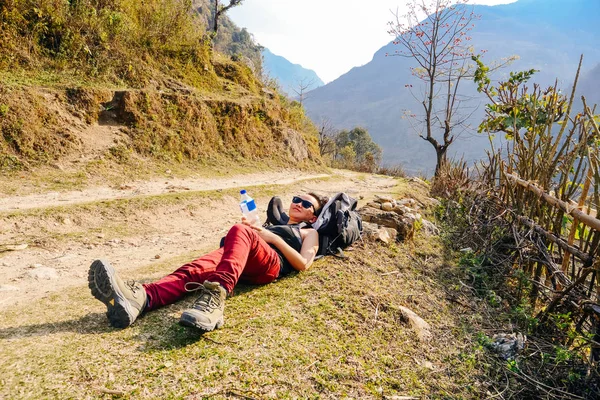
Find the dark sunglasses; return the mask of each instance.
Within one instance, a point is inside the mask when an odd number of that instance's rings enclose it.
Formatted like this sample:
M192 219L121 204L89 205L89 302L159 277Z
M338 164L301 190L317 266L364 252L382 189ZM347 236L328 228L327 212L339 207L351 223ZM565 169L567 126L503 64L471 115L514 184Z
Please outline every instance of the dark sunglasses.
M313 204L309 201L303 199L297 196L294 196L292 199L292 203L297 204L301 203L302 207L306 209L313 208L314 211L315 209L315 208Z

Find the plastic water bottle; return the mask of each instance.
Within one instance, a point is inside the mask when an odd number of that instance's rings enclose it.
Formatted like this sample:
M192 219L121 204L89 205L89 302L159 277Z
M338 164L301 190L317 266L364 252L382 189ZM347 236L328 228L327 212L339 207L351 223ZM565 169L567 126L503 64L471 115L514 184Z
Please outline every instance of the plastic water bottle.
M242 213L248 221L253 225L260 225L260 219L258 214L258 210L255 203L254 199L249 196L245 190L241 190L240 193L241 197L240 204L240 208Z

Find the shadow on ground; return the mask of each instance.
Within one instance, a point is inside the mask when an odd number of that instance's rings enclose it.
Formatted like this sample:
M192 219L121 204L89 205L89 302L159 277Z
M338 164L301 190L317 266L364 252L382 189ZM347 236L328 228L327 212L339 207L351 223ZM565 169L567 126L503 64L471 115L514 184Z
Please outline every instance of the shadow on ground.
M0 339L14 339L26 337L45 336L51 334L62 332L71 332L83 334L99 334L116 330L107 323L105 314L101 313L90 313L78 319L74 319L60 322L53 322L4 328L0 329Z

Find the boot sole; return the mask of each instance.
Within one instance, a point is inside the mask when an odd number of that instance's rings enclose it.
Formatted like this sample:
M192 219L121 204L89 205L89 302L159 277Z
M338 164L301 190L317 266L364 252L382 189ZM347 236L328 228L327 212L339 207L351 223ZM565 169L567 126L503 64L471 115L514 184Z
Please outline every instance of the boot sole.
M196 318L190 315L183 313L180 318L179 325L185 326L199 329L207 332L215 330L213 329L218 329L222 327L224 323L224 318L222 317L214 324L210 325L206 325L201 323L196 320Z
M135 319L130 305L118 287L115 278L116 272L112 266L107 261L101 260L95 260L90 267L88 277L88 285L94 297L106 305L107 309L106 315L111 325L116 328L125 328L131 325Z

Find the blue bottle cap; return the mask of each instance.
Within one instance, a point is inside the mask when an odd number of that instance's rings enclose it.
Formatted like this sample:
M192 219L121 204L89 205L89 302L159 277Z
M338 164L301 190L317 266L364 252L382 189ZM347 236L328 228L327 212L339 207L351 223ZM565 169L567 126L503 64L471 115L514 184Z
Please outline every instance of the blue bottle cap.
M244 189L240 191L240 194L243 194L241 195L246 194L246 190Z

